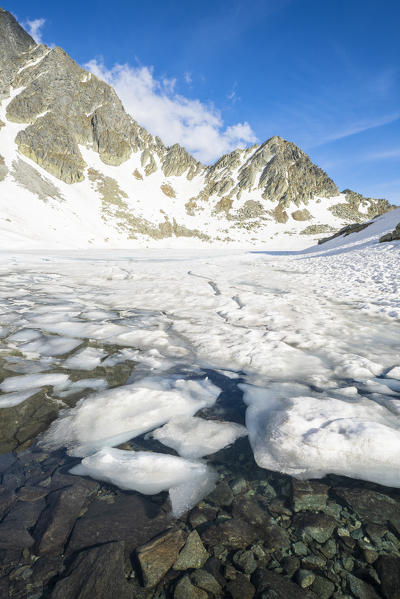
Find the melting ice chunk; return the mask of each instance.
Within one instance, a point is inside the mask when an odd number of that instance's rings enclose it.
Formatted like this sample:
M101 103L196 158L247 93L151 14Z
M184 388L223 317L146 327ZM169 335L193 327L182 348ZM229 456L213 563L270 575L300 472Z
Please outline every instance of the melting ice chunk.
M80 370L92 370L98 366L103 358L107 355L105 351L97 348L88 347L84 349L77 352L72 356L71 356L64 361L63 366L65 368Z
M111 447L127 441L139 435L152 430L168 422L174 416L193 415L200 409L213 406L221 390L207 380L186 380L177 378L147 377L135 383L105 391L80 400L74 408L67 410L53 423L44 438L44 445L51 448L66 446L70 455L85 456L95 452L103 447Z
M65 337L61 337L54 335L50 336L48 335L44 335L39 338L24 344L19 347L20 351L24 353L37 353L43 356L59 356L67 353L73 350L82 343L82 339L73 339Z
M4 392L20 391L34 388L36 389L45 386L63 387L67 382L69 378L68 375L59 373L41 373L39 374L27 374L6 378L0 385L0 390Z
M240 385L244 392L244 399L247 405L246 420L250 441L256 462L261 467L286 473L298 478L318 478L330 473L366 480L389 486L400 487L399 457L400 453L400 416L383 406L369 399L361 397L357 400L343 400L330 397L313 397L301 396L285 398L275 396L267 389L245 385Z
M214 489L217 476L205 463L187 460L179 457L151 452L138 452L121 450L113 448L104 448L96 453L83 459L81 463L70 470L71 473L79 475L87 475L95 479L112 483L124 490L134 490L147 495L169 490L173 514L177 517L190 509Z
M34 390L21 392L16 392L0 395L0 408L8 408L13 407L23 402L30 397L34 395L37 391L37 389Z
M220 422L193 417L178 417L170 420L167 424L153 432L152 436L163 444L176 450L180 456L187 458L199 458L214 453L236 441L237 438L247 435L247 429L243 426L230 422Z

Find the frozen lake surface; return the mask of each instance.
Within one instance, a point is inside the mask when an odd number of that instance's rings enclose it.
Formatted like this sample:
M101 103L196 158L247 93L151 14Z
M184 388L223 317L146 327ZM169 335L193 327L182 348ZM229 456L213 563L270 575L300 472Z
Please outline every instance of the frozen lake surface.
M400 488L400 335L399 250L395 244L381 244L361 238L355 243L339 246L336 242L304 252L244 252L156 250L31 253L17 252L0 254L0 322L2 371L0 408L17 406L44 392L57 404L58 416L40 441L49 449L65 448L70 455L85 458L80 471L127 488L151 493L161 467L164 471L162 489L175 489L177 484L186 499L175 498L181 512L200 500L193 479L208 491L215 475L201 460L247 433L258 466L303 478L316 478L332 472ZM135 478L132 452L122 449L111 454L104 449L118 446L148 432L174 454L173 459L156 452L142 460L141 473ZM231 389L235 409L230 408L225 386ZM123 365L123 379L109 375ZM193 417L200 412L205 422L199 424Z

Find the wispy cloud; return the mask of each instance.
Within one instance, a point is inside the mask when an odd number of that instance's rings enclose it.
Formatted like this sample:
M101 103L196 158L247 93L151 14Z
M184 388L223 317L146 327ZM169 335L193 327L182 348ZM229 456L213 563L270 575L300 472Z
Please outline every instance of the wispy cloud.
M309 147L313 148L321 146L331 142L336 141L376 128L392 123L400 119L400 112L393 113L372 119L367 119L356 121L341 129L339 128L334 132L326 136L317 143Z
M238 147L242 147L258 141L250 125L246 122L225 126L220 111L211 104L205 104L196 99L189 99L175 92L176 80L167 78L157 79L151 67L143 66L133 67L127 64L117 65L108 70L101 60L92 60L85 65L88 70L114 87L126 109L137 121L154 135L158 135L168 146L178 142L198 159L207 163Z
M368 154L364 157L364 161L388 160L395 159L400 159L400 148L393 148L395 149L391 149L375 152Z
M31 36L36 42L38 44L42 44L42 30L46 22L46 18L37 18L39 19L27 20L24 24L28 32Z

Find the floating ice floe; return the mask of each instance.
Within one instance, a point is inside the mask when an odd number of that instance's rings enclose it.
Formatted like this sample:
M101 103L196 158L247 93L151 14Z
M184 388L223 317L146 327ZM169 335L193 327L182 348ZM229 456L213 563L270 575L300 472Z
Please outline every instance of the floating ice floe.
M60 356L66 354L82 344L82 340L80 339L71 338L52 335L43 335L38 338L19 346L20 351L26 354L32 353L44 356Z
M0 395L0 408L8 408L16 406L28 399L30 397L37 393L37 389L29 391L8 393Z
M163 444L176 450L179 455L185 458L200 458L212 454L233 443L239 438L247 435L247 429L243 426L230 422L221 422L193 417L182 417L172 419L166 424L152 433L152 436Z
M244 400L247 405L246 420L250 441L257 464L261 467L286 473L301 479L319 478L331 473L370 481L389 486L400 487L400 418L396 414L396 406L391 404L386 407L364 397L344 400L328 397L293 396L289 394L284 398L271 390L247 385L241 385L244 392Z
M116 446L146 432L150 431L168 422L174 416L192 416L200 409L213 406L221 390L208 380L187 380L176 378L146 377L135 383L112 389L81 399L74 408L65 411L51 426L44 438L44 444L53 448L66 446L69 454L82 457L90 454L104 447Z
M79 475L87 475L97 480L106 481L126 490L134 490L147 495L154 494L164 491L169 491L173 514L176 518L194 506L214 488L217 475L203 462L187 460L179 457L151 452L138 452L121 450L113 448L104 448L96 453L83 459L81 463L70 470L71 473Z
M31 389L37 389L43 386L52 386L58 388L63 388L69 379L68 375L59 373L41 373L39 374L24 374L19 376L9 377L4 380L0 385L0 390L4 392L21 391Z
M67 358L62 365L65 368L79 370L85 370L90 371L97 367L101 362L101 361L107 354L104 350L90 347L87 347L77 352L73 355Z

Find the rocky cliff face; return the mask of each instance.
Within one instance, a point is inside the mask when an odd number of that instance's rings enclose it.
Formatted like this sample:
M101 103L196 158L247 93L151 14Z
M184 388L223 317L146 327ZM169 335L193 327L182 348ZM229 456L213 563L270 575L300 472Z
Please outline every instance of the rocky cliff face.
M138 124L125 110L114 90L104 82L82 68L61 49L37 45L9 12L0 9L0 153L0 178L6 186L15 185L43 200L50 186L58 191L47 196L68 198L78 194L88 198L101 221L124 235L129 228L129 239L146 238L146 231L157 231L156 237L177 236L177 231L185 231L184 235L224 242L258 242L272 235L324 232L383 212L389 208L388 202L363 197L348 190L340 194L334 182L294 144L279 137L273 137L261 145L235 151L222 157L212 166L202 165L178 144L168 147ZM104 199L99 191L99 185L90 174L93 168L120 190L124 204L113 211L114 219L104 212ZM29 188L25 174L29 168L38 170L32 181L42 181L39 193L37 182ZM323 222L313 214L315 204L323 201L326 211ZM68 191L65 184L75 191Z

